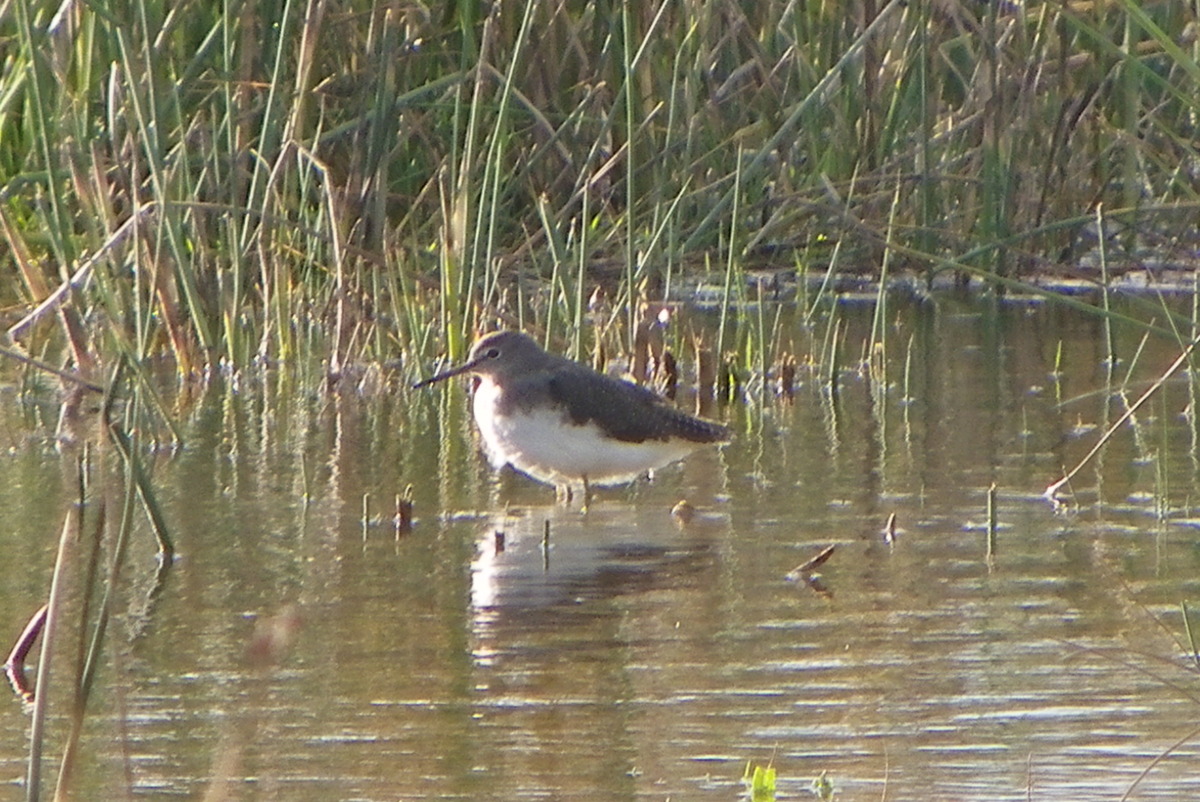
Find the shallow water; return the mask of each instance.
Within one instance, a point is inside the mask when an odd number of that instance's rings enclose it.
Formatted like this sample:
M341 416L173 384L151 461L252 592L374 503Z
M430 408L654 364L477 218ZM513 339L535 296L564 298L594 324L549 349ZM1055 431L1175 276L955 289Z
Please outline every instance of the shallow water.
M131 548L74 785L80 798L138 796L279 799L737 799L746 762L777 767L779 798L809 798L808 783L824 771L845 799L1117 799L1136 782L1134 799L1184 799L1200 794L1197 670L1185 655L1180 604L1200 596L1197 440L1188 385L1173 381L1075 481L1074 504L1057 512L1040 495L1177 355L1177 346L1118 331L1119 363L1109 371L1097 321L1039 305L946 302L892 309L877 372L845 371L834 392L803 370L795 403L737 404L724 411L738 435L728 448L704 450L638 486L602 491L587 514L555 505L553 490L487 466L476 450L462 384L416 394L405 390L327 397L271 376L236 393L217 387L180 410L187 447L155 459L153 477L180 551L177 563L155 588L152 540L143 525ZM4 404L5 455L0 467L0 621L11 640L45 598L59 530L72 498L75 460L50 442L54 405L8 394ZM16 696L3 706L0 767L15 799L25 768L29 716ZM276 664L255 666L245 653L257 620L295 608L295 643ZM872 307L840 308L849 366L870 334ZM400 537L388 522L395 495L411 482L418 524ZM789 570L834 544L817 586L787 580ZM65 704L52 708L49 775L65 734ZM998 526L989 556L986 496L995 482ZM669 510L682 497L698 508L690 524L678 526ZM68 640L54 682L67 684L75 646ZM881 532L892 513L900 532L890 545Z

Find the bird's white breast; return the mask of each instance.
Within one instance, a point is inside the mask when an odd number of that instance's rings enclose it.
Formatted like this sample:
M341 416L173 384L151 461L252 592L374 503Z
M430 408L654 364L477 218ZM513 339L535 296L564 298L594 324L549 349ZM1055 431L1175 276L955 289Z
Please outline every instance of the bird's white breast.
M491 462L497 467L508 464L538 480L556 485L576 484L585 480L595 485L628 481L650 470L660 467L680 458L696 447L694 443L651 440L640 443L623 442L605 438L596 424L574 425L562 409L554 407L510 405L509 414L502 414L500 401L503 390L485 375L475 392L473 403L474 415Z

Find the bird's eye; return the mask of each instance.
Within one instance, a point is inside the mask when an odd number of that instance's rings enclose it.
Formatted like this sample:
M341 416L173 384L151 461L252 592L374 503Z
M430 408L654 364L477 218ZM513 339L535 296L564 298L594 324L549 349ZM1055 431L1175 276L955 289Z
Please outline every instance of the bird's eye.
M500 351L497 347L493 347L488 349L485 355L488 359L497 359L500 355Z

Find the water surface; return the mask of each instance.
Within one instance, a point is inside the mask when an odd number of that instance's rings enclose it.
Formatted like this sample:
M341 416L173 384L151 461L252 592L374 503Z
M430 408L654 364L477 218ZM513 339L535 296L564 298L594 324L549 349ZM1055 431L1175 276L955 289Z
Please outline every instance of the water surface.
M871 351L872 305L840 307L845 354L835 387L802 368L795 402L750 400L723 409L738 436L729 447L702 451L637 486L603 491L587 513L555 505L553 490L487 466L476 448L463 384L415 394L399 386L327 396L270 373L239 388L215 387L180 410L187 445L153 460L153 478L176 538L179 560L156 588L152 538L141 524L120 584L119 614L89 714L78 797L196 798L223 789L228 798L297 800L494 799L737 799L746 762L777 767L780 798L809 798L809 781L824 771L846 799L1117 799L1136 782L1132 799L1193 799L1199 792L1197 671L1185 656L1180 605L1200 596L1197 440L1190 387L1178 380L1143 408L1075 482L1069 508L1057 511L1039 496L1178 354L1176 345L1117 331L1119 363L1110 367L1097 321L1035 304L943 301L889 310L885 344ZM46 595L59 529L73 498L75 455L55 449L53 397L7 392L0 482L0 620L12 640ZM262 666L246 655L256 621L295 609L296 642L277 662ZM0 760L13 797L24 773L29 716L16 696L0 708L6 738ZM396 496L411 482L418 524L400 537L387 522ZM787 580L788 571L832 544L818 587ZM65 708L52 708L51 758L62 748ZM995 483L998 527L989 554L986 496ZM669 512L680 498L697 507L697 517L681 528ZM787 328L797 345L822 342L823 328ZM890 545L881 532L893 513L900 531ZM861 353L876 353L875 370L857 369ZM68 683L72 646L54 679Z

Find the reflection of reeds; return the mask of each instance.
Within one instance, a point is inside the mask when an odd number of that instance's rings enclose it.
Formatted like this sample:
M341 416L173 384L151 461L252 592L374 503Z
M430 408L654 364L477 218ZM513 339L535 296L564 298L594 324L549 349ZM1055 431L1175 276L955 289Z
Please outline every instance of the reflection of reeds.
M130 435L119 418L138 419L138 393L135 389L125 400L119 417L110 402L100 414L108 423L101 431L115 447L106 452L101 441L72 442L69 447L75 472L72 482L80 490L64 517L46 604L31 620L10 653L5 667L15 690L28 701L31 718L26 783L26 799L41 799L46 782L45 764L50 743L63 743L56 781L55 799L71 795L76 769L84 752L84 735L90 700L97 691L96 678L105 658L107 634L120 597L127 594L127 554L137 528L134 523L140 510L152 531L165 524L155 499L151 477L137 438ZM245 648L246 661L250 668L265 669L277 665L291 648L300 626L299 608L284 604L277 614L260 618ZM158 571L144 601L148 607L161 591L171 564L171 542L164 529L161 533ZM41 644L33 683L25 676L24 663L39 639ZM213 784L234 770L218 761ZM114 498L120 515L107 515ZM117 455L115 462L104 459L104 453ZM66 713L57 717L50 715L59 708ZM239 754L234 744L229 754Z
M68 712L56 794L60 798L69 791L78 757L88 704L103 655L108 626L119 589L137 511L142 510L158 542L159 566L146 602L154 600L172 563L173 546L153 485L139 437L128 433L145 428L145 388L134 373L125 381L126 372L119 368L113 373L100 410L89 409L88 383L71 380L60 418L59 440L78 494L66 511L46 605L31 620L10 655L6 668L15 690L29 700L31 709L30 745L27 772L27 799L38 799L43 783L43 761L51 720L47 716L51 704L65 706ZM24 671L25 658L40 637L41 647L34 683L30 686ZM120 514L110 526L109 503L113 496L119 498ZM71 632L78 639L73 655L66 654L61 647ZM69 664L73 678L70 683L52 682L52 676L61 676ZM115 462L105 456L116 454Z
M261 682L261 675L269 675L271 670L279 666L291 650L299 634L303 622L299 605L285 602L274 614L265 614L256 619L253 632L247 641L244 652L245 664L259 676L251 676L242 701L243 714L235 720L226 722L215 750L203 800L209 802L238 798L236 788L244 780L247 745L255 743L266 711L271 707L266 697L268 687Z

